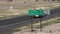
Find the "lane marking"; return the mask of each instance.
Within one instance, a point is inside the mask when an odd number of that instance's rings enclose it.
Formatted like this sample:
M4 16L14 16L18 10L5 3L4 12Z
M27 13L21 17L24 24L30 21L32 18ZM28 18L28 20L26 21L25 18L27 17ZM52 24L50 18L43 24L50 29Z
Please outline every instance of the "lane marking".
M16 24L27 22L32 20L26 20L28 21L26 21L20 22L8 25L2 26L0 28L9 27L7 26L18 25ZM33 19L33 20L37 20L38 19ZM48 17L50 16L45 16ZM55 13L54 15L56 15ZM53 16L52 14L51 16ZM44 18L45 18L45 17L44 16Z
M9 26L16 25L20 23L28 22L32 20L28 20L26 21L20 22L8 25L2 26L0 28L8 27ZM35 20L34 18L33 20ZM37 19L36 18L36 20L37 20Z

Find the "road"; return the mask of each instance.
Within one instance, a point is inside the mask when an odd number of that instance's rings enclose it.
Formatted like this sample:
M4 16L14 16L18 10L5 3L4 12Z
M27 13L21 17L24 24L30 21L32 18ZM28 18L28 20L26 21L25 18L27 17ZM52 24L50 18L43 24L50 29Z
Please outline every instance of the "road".
M0 29L5 27L10 26L12 27L14 24L14 26L20 25L18 26L27 25L25 24L30 23L31 20L30 16L26 15L24 16L22 16L10 19L2 20L0 20ZM56 8L58 9L51 10L51 15L56 14L59 14L60 12L60 8ZM38 23L38 19L33 19L36 20ZM56 15L54 15L54 16L55 16ZM46 18L45 17L45 19L46 19ZM17 24L18 25L16 25L16 24Z

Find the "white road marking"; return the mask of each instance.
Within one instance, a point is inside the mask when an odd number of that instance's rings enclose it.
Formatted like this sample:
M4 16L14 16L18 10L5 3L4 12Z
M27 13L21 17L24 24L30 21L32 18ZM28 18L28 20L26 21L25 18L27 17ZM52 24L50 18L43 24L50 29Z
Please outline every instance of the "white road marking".
M2 28L14 25L25 22L30 21L32 20L28 20L26 21L25 21L17 23L12 24L4 26L1 26L0 28ZM52 14L51 16L53 16ZM47 15L46 17L48 17ZM35 20L34 18L33 20ZM60 14L60 13L59 12L59 14ZM55 14L54 13L54 15L55 15ZM45 17L44 16L44 18L45 18ZM37 19L36 18L36 20L37 20Z
M20 22L8 25L2 26L0 28L9 27L7 26L18 25L16 24L27 22L32 20L28 20L26 21ZM33 20L35 20L34 18ZM37 20L37 19L36 18L36 20Z
M12 24L4 26L1 26L0 28L2 28L14 25L21 23L23 23L31 20L26 20L28 21L25 21L17 23Z

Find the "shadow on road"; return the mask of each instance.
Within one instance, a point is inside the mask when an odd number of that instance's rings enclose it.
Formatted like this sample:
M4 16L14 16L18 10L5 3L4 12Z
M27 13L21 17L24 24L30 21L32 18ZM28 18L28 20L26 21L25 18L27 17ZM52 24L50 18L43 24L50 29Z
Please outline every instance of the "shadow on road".
M12 28L10 27L5 28L2 30L0 30L0 34L12 34L16 32L20 32L21 30L22 29L13 29L15 28L19 28L22 26L18 25ZM24 26L30 25L28 24L31 24L31 21L29 22L28 22L24 24L23 24L22 28ZM39 22L39 18L38 20L33 20L33 23L38 23ZM20 33L20 34L21 34L22 33Z
M2 21L0 21L0 26L10 24L19 22L23 21L28 20L31 18L28 16L22 16L24 17L20 17L11 19L7 20L9 19ZM19 30L11 30L12 28L8 28L10 27L6 28L2 30L0 30L0 34L13 34L15 32L21 31ZM22 23L18 25L17 24L14 28L18 28L22 25L27 25L31 24L31 20L30 22ZM56 12L56 14L60 13L60 8L57 8L59 9L51 10L52 15L53 14L55 14ZM40 21L38 20L36 20L35 22L35 19L33 23L36 23ZM58 11L58 12L57 13L57 11ZM46 21L46 18L45 19Z

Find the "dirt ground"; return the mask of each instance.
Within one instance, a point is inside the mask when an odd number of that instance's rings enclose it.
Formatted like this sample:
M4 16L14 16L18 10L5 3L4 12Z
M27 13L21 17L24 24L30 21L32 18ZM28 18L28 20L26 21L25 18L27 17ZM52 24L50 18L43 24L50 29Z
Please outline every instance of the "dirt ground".
M48 25L50 26L45 26L42 30L42 32L40 32L40 29L34 29L37 31L31 32L30 29L22 31L18 30L10 30L0 31L0 34L60 34L60 23L56 23L58 24ZM28 30L29 30L29 31L28 32Z
M23 34L60 34L60 23L58 23L56 24L50 25L43 28L41 33L40 30L41 29L36 29L36 31L34 32L16 32L12 34L20 34L18 33Z
M34 5L32 5L33 3L28 2L26 4L21 1L14 1L14 2L2 2L0 3L0 19L2 20L4 18L4 19L8 19L9 16L9 18L12 17L12 14L14 16L18 15L19 16L28 14L27 12L28 12L29 9L32 9L33 6L35 6L36 8L45 7L45 9L49 9L53 7L54 8L54 7L56 8L56 7L59 7L60 6L60 3L57 3L57 4L56 3L52 3L50 4L50 3L47 3L47 4L40 4L39 3L35 5L35 2ZM13 7L13 10L12 11L10 10L10 6L12 6ZM5 7L3 8L3 7ZM29 3L30 3L30 4ZM47 7L47 8L46 8Z

